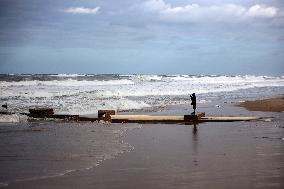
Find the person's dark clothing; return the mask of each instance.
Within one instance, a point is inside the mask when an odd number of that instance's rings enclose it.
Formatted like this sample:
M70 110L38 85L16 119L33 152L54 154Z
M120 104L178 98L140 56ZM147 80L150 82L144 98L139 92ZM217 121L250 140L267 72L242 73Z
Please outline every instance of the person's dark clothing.
M191 104L193 107L194 113L195 115L196 105L196 97L194 92L191 96L190 94L191 102L192 100Z

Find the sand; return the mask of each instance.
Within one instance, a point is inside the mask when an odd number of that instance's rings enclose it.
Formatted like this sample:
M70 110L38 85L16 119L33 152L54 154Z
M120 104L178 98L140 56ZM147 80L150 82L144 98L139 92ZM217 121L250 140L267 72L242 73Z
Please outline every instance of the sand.
M85 189L98 188L154 188L220 188L218 189L227 188L284 188L284 122L283 113L265 112L251 112L242 107L238 107L228 103L224 104L220 103L217 105L213 103L198 106L198 110L209 114L224 115L243 115L266 116L272 116L275 118L270 122L246 122L224 123L206 123L198 125L196 130L190 125L184 125L148 124L144 125L134 124L111 124L107 126L111 128L119 126L126 129L131 128L137 129L129 129L123 137L123 141L128 143L134 148L130 152L122 153L113 158L103 161L99 166L83 171L77 171L57 177L23 181L8 183L7 188L36 188L40 189L51 188L81 188ZM190 111L189 106L181 106L177 107L169 107L160 112L156 112L152 114L178 114ZM81 136L74 136L78 141L84 136L84 130L89 131L83 124L75 129L80 130ZM81 145L89 145L86 140ZM50 140L50 145L57 144Z
M273 98L261 100L249 101L247 101L240 103L240 106L252 111L256 111L273 112L284 112L284 97L280 97L276 98Z

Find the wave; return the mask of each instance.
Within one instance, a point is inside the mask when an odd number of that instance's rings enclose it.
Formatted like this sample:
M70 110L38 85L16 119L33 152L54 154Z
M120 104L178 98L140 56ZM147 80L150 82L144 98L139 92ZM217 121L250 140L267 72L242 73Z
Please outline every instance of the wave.
M31 81L17 81L19 82L14 81L10 82L4 81L0 82L0 87L8 87L27 86L74 86L93 86L112 85L125 85L134 84L132 81L124 79L125 80L116 80L100 81L96 80L92 81L83 80L79 81L74 79L69 79L65 80L61 80L63 81L58 80L46 81L39 81L35 80Z
M179 75L93 75L90 80L89 76L83 76L79 80L75 77L61 80L57 79L44 81L32 80L32 76L28 77L28 81L0 81L0 101L4 103L7 102L12 109L20 110L24 108L38 106L51 107L55 108L58 112L82 114L94 113L99 109L104 109L106 108L120 110L136 109L147 108L154 105L161 104L165 105L172 104L179 104L184 103L189 99L181 98L194 92L199 95L203 95L203 100L210 100L210 94L224 93L252 89L261 90L261 88L267 88L267 92L274 87L284 87L284 76L264 76L242 75L232 76L219 76L215 75L207 76Z
M48 76L59 77L76 77L85 76L85 74L52 74Z

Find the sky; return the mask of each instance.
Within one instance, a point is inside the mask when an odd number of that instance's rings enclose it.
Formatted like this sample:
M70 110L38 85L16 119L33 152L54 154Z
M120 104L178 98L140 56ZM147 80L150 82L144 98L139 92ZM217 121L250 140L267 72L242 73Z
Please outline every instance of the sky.
M192 0L57 0L0 0L0 73L82 73L105 74L199 74L242 75L246 74L263 75L284 75L284 0L278 0Z

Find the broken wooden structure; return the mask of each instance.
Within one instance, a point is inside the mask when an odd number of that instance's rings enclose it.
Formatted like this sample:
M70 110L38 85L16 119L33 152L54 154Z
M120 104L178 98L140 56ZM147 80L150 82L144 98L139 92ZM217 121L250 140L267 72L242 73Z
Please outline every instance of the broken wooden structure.
M253 121L262 120L265 118L259 117L243 117L238 116L238 117L234 116L216 117L210 116L212 117L205 116L205 113L199 113L196 115L169 116L167 115L119 115L115 114L115 110L98 110L98 116L90 115L76 115L58 114L54 114L53 108L32 108L34 109L29 109L29 113L20 113L20 114L29 116L30 118L43 119L49 118L51 119L55 119L79 121L92 121L90 122L99 121L103 121L113 123L139 123L143 124L150 123L154 123L177 124L196 124L206 122L222 122L245 121ZM0 112L0 114L13 114L10 112Z

